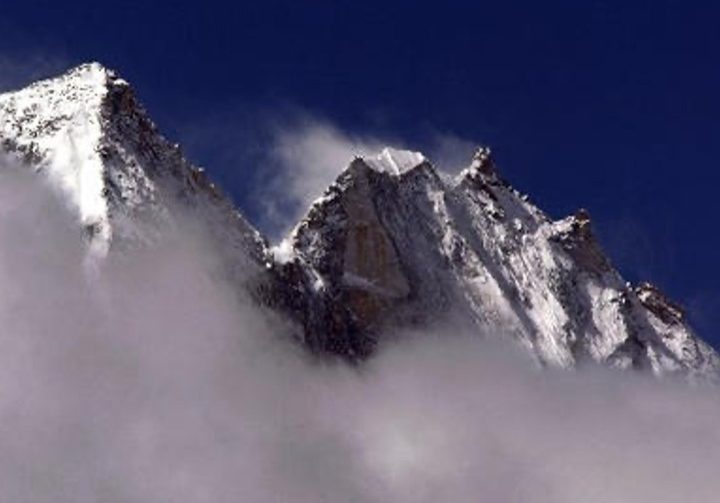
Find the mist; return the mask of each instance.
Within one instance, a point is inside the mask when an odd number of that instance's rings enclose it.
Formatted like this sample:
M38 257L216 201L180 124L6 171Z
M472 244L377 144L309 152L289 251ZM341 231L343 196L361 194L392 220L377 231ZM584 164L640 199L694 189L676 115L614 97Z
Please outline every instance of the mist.
M574 372L540 369L500 334L414 333L392 338L371 361L356 368L312 358L291 341L286 322L255 306L220 275L220 256L197 225L180 225L153 245L111 254L97 267L87 267L87 250L74 215L37 176L14 167L0 168L0 501L42 503L359 502L563 502L712 501L720 491L717 468L720 464L720 401L717 389L593 367Z

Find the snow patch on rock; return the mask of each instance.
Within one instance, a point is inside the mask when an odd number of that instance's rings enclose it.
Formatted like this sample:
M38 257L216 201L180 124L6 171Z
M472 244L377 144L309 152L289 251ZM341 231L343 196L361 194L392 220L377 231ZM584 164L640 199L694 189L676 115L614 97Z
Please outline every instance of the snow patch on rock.
M399 176L409 171L427 161L426 157L419 152L395 149L390 147L385 147L377 156L364 158L365 162L373 169L379 172L389 174L395 176Z

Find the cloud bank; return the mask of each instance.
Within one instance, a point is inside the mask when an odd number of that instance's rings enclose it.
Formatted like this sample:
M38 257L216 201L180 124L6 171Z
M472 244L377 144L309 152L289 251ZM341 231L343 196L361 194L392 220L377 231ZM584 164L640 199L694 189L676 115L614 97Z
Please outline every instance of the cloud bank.
M168 235L153 247L113 255L92 275L84 266L85 249L72 214L34 175L6 166L0 172L0 500L61 503L334 502L376 503L496 501L510 502L713 501L720 492L717 468L720 464L720 396L716 390L599 369L568 373L537 369L520 354L491 338L436 332L412 334L384 348L376 358L359 368L311 360L289 341L283 322L253 306L218 274L219 258L195 226Z

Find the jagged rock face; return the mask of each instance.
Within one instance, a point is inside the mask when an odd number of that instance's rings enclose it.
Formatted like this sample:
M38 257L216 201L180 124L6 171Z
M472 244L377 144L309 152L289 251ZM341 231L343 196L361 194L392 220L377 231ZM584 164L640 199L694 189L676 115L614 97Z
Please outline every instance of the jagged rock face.
M237 278L238 290L249 291L258 302L287 316L296 323L298 338L314 351L333 353L356 361L371 354L379 338L398 332L398 328L426 328L456 323L485 336L501 336L516 340L544 363L568 368L590 360L622 368L647 368L657 373L678 372L720 378L720 358L688 326L681 310L651 285L629 286L622 279L595 241L589 216L583 211L554 222L500 177L488 149L479 149L468 168L454 178L440 173L419 153L386 149L376 157L354 159L282 243L283 253L276 253L211 182L184 158L179 148L162 137L124 80L97 64L89 64L17 92L0 95L0 142L3 150L49 178L75 209L89 244L89 254L97 259L128 246L152 244L155 232L178 223L178 211L197 219L217 243L231 278Z
M429 325L438 320L471 320L479 333L514 337L545 363L568 367L590 360L625 368L648 368L658 372L716 373L719 362L714 351L697 338L660 294L646 287L629 288L604 255L592 233L589 215L584 211L555 223L499 177L488 151L481 148L469 168L452 181L438 174L426 160L403 170L378 169L376 159L355 159L289 237L298 264L314 272L323 288L317 295L326 295L344 307L363 332L374 338L386 327Z
M377 319L384 309L392 305L394 300L406 298L410 291L408 280L403 273L400 260L393 242L381 222L372 197L373 190L366 174L359 173L351 187L345 194L341 202L348 223L344 239L343 261L343 276L342 280L347 287L347 305L366 329L370 326L365 321ZM362 171L363 164L356 163L358 170Z

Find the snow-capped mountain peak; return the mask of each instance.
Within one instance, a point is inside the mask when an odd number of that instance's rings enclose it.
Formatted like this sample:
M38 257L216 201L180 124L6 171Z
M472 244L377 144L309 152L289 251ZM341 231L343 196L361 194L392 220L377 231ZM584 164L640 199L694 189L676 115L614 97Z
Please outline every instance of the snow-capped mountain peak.
M438 175L434 169L406 169L401 176L386 176L387 170L373 169L365 159L353 161L284 242L284 257L293 257L293 263L307 271L306 291L312 291L311 284L323 284L323 290L312 294L323 298L322 308L350 320L352 328L365 336L360 346L349 344L346 332L336 334L326 325L309 325L318 346L363 353L387 327L428 325L441 320L470 320L479 332L511 336L546 364L570 367L590 360L624 368L648 368L657 373L678 372L720 376L720 360L714 351L695 336L670 302L652 288L628 286L604 255L593 234L589 214L583 210L555 222L500 177L488 148L480 148L454 181Z
M24 159L34 160L36 169L44 171L50 179L67 197L67 202L76 209L83 226L94 229L99 238L94 241L97 253L105 253L111 236L111 228L108 224L108 205L103 193L105 188L104 169L99 147L102 137L102 106L108 92L108 85L128 85L123 81L112 81L113 73L96 63L91 63L77 67L58 78L38 82L23 90L0 95L0 133L6 150L20 153Z
M97 63L89 63L73 68L62 76L41 81L21 90L0 95L0 138L4 150L46 176L76 212L90 246L90 254L104 256L115 241L126 243L151 240L154 227L172 224L173 205L182 200L185 206L201 210L218 221L214 226L216 233L226 235L239 247L246 248L256 257L264 257L266 252L261 236L244 219L201 170L187 161L177 145L169 142L161 135L136 97L132 87L114 72Z

